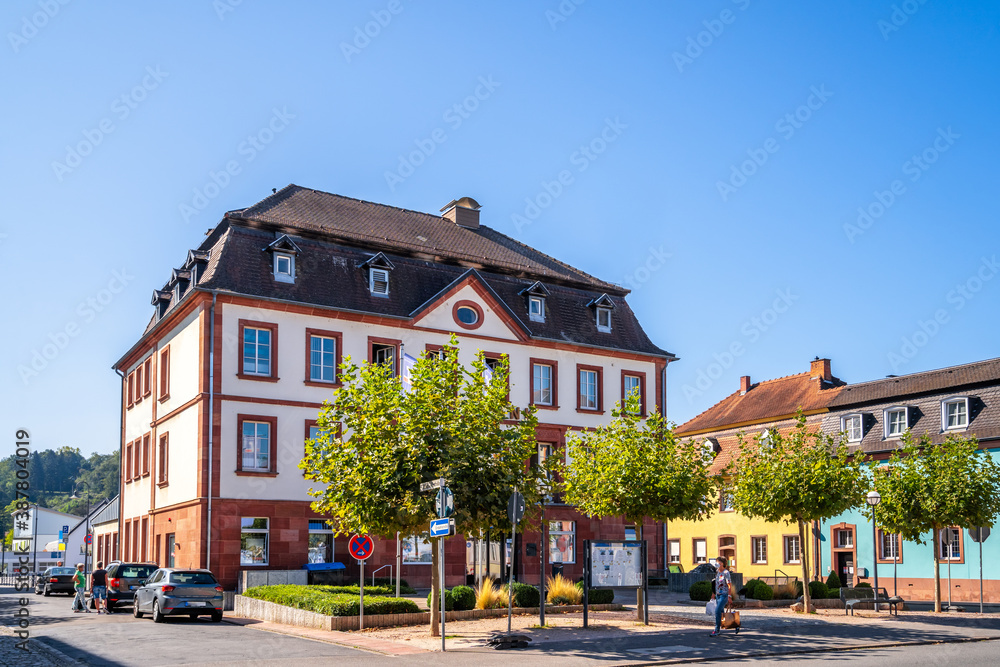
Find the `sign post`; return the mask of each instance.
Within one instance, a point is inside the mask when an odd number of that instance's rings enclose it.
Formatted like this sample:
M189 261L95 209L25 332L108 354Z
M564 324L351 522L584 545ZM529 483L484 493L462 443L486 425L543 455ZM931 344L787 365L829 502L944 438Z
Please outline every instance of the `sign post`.
M511 556L509 565L510 569L508 589L508 635L512 630L512 606L514 594L513 586L514 580L514 568L516 541L516 525L524 515L525 509L524 497L515 489L508 501L508 516L512 523Z
M442 652L446 650L446 643L445 627L446 621L445 584L445 537L450 534L454 524L453 520L447 521L447 517L453 510L453 494L446 486L447 480L443 477L427 482L421 483L420 488L421 492L437 490L436 508L438 512L439 518L431 522L429 536L438 538L440 598L441 632ZM451 499L451 507L448 506L448 499ZM445 519L447 523L442 524L441 519Z
M982 544L990 535L991 531L989 527L978 527L969 529L970 536L979 546L979 559L980 581L980 613L984 614L983 595L983 571L982 548Z
M366 534L356 534L349 540L349 551L353 557L357 559L360 566L360 577L359 588L360 594L359 617L359 629L363 631L364 611L364 566L365 562L372 554L374 549L374 545L371 537Z

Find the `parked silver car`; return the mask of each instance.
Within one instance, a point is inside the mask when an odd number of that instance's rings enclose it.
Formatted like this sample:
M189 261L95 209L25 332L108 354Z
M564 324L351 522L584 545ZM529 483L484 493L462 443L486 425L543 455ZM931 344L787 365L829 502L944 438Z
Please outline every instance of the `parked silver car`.
M187 615L194 618L200 615L210 615L213 622L220 622L223 617L223 588L208 569L187 569L161 568L152 573L135 592L133 614L137 618L141 618L148 612L155 622L162 622L167 615Z

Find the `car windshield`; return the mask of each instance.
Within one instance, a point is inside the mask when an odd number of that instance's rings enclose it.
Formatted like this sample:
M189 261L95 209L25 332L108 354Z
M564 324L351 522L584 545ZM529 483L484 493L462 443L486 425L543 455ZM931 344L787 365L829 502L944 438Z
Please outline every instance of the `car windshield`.
M70 575L74 574L76 570L74 568L66 567L57 567L51 569L50 574L51 576L66 575Z
M190 584L216 584L217 582L212 574L205 572L174 572L170 574L170 583L187 585Z
M153 565L123 565L118 572L118 577L131 578L146 578L158 568Z

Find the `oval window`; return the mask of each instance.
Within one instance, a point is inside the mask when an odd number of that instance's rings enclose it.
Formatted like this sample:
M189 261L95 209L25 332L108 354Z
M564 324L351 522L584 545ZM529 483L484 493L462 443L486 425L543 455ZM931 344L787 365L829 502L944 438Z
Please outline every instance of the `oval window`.
M473 308L466 306L462 306L457 309L457 317L460 322L467 325L473 325L478 322L479 316L477 312Z

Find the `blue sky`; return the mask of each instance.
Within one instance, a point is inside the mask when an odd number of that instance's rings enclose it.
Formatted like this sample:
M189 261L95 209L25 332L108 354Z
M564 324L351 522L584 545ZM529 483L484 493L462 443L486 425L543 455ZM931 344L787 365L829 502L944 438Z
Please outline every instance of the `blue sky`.
M996 157L1000 143L1000 8L994 3L901 2L767 3L750 0L627 3L562 1L484 3L195 1L116 4L15 0L0 8L0 68L5 86L0 175L8 211L0 221L0 274L7 313L0 393L8 442L19 426L31 429L36 447L74 446L107 453L118 447L118 380L110 365L135 341L151 314L150 295L227 210L246 206L289 183L424 211L436 211L451 199L469 194L483 204L483 222L601 278L632 285L630 302L653 341L682 358L669 368L669 417L681 423L738 388L740 374L762 379L803 372L814 355L831 357L835 375L854 382L996 357L998 324Z

